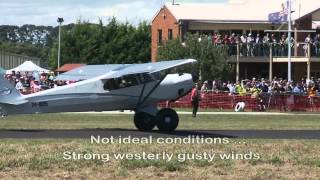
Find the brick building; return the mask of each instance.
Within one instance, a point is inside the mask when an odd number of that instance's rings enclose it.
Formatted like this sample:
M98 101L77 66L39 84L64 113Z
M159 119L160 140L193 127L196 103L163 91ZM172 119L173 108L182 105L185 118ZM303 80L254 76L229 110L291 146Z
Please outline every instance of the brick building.
M287 25L276 25L269 22L268 17L269 13L281 11L281 4L285 2L284 0L231 0L227 3L197 4L186 4L182 3L178 5L166 4L156 13L152 21L152 45L151 52L153 61L157 61L157 50L159 42L174 38L183 38L187 32L205 34L212 34L216 32L229 35L233 33L238 34L265 34L264 30L287 29ZM296 0L293 4L292 8L294 12L292 13L293 27L297 30L309 30L314 29L319 33L318 25L320 21L320 0ZM268 74L269 66L269 57L241 57L240 62L240 76L243 78L254 76L258 73ZM293 58L293 69L294 77L297 78L305 73L305 71L307 59L300 58L302 46L295 48L295 58ZM279 62L274 64L274 74L281 75L285 75L286 67L286 60L279 57L275 57L273 62ZM320 77L320 64L316 63L320 58L311 57L312 73ZM307 33L296 32L292 34L297 42L304 42ZM235 63L235 57L230 57L229 62ZM258 71L255 67L259 67Z

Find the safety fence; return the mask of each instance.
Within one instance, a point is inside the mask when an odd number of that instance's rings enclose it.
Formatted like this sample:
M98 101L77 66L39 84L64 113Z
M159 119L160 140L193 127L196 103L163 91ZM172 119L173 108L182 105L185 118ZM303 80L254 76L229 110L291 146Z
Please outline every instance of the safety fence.
M249 94L240 96L241 95L231 95L227 93L219 93L209 92L203 93L201 95L200 109L211 109L230 110L234 110L236 106L240 101L245 103L244 111L293 111L316 112L320 112L320 96L310 97L306 95L282 94L271 94L269 93L261 94L257 96ZM189 94L173 102L163 102L158 105L161 107L166 107L168 106L176 108L191 108L192 106L190 100L190 94Z

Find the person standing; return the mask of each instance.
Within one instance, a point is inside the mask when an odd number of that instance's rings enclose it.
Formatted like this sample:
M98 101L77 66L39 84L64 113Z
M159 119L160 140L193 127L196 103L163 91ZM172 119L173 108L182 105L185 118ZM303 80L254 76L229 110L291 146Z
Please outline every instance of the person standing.
M269 55L270 51L269 53L270 40L269 33L267 33L263 38L263 52L264 56L269 56L270 54Z
M259 32L256 36L255 40L254 41L254 46L255 56L262 56L261 50L262 42L262 37L261 39Z
M245 33L240 37L240 56L246 56L247 54L247 50L246 52L247 46L247 37Z
M254 57L253 50L254 38L253 38L251 33L249 33L247 37L247 56L250 57Z
M309 53L308 47L309 49L309 44L313 44L312 43L311 35L309 33L308 35L305 39L305 45L303 47L305 53L305 57L308 57L309 56L308 52Z
M196 83L194 88L192 89L191 94L191 102L193 110L192 117L196 117L197 112L198 110L200 99L200 94L199 92L197 83Z
M314 39L313 42L315 51L315 55L318 56L320 56L320 34L317 34Z

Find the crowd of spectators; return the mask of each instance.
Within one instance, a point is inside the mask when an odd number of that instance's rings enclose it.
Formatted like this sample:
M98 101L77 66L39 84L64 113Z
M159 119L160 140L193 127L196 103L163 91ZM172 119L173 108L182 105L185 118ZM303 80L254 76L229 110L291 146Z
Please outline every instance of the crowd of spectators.
M311 56L320 56L320 33L314 35L308 34L304 42L295 42L293 37L289 40L287 33L279 34L272 33L258 34L260 33L254 34L250 33L246 34L238 34L232 33L232 35L215 33L211 34L207 34L206 37L209 43L211 43L214 45L221 45L221 44L229 46L228 53L230 56L237 55L237 43L239 46L240 56L247 56L251 57L260 56L270 56L270 46L272 49L272 56L288 56L288 44L291 40L292 56L294 53L294 46L301 47L305 56L308 56L308 44L310 44L310 48Z
M236 82L229 82L231 81L224 82L215 80L213 81L204 81L201 87L201 92L209 92L209 91L217 93L226 92L224 93L243 95L250 94L255 97L262 93L275 94L293 94L302 95L315 96L320 94L320 88L319 90L320 83L320 79L315 80L313 77L311 80L301 79L301 82L290 82L284 79L275 77L271 82L262 78L263 79L259 79L253 78L250 81L249 79Z
M54 80L55 76L53 72L47 74L45 73L39 73L35 71L33 72L18 72L12 71L12 73L10 74L6 74L5 77L11 84L15 86L17 90L18 90L23 94L28 94L38 92L44 90L50 89L58 86L62 86L73 82L61 81L56 81Z

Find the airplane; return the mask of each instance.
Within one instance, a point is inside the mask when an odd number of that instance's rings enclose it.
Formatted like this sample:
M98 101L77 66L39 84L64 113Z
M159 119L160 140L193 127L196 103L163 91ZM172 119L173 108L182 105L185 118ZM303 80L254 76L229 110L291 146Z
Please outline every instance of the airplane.
M99 65L91 65L83 66L57 76L56 80L73 80L78 82L26 95L23 95L1 75L0 80L0 114L3 118L8 115L67 112L105 111L124 110L132 110L135 112L134 117L134 123L137 129L141 131L150 131L156 127L161 131L173 131L177 128L179 121L179 117L175 110L169 108L165 108L158 110L157 106L158 102L177 99L185 95L190 92L194 85L194 80L192 74L184 73L169 74L171 70L181 66L198 62L193 59L184 59L182 60L164 61L152 63L137 64Z

